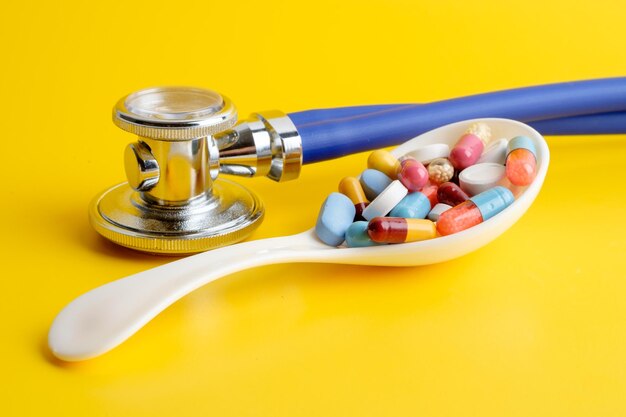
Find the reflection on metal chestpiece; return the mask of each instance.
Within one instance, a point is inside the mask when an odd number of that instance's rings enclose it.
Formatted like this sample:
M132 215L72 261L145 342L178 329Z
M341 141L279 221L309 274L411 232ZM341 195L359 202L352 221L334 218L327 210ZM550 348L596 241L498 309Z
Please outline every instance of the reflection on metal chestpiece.
M159 166L157 161L150 151L149 147L143 142L135 142L127 145L124 155L124 161L126 174L130 187L137 191L147 191L153 188L159 182Z
M236 122L237 112L234 105L228 98L210 90L186 87L163 87L145 89L130 94L119 100L113 110L113 122L124 130L139 135L138 142L130 144L127 148L125 156L125 168L130 187L141 193L141 198L147 202L164 206L184 206L190 203L192 199L204 198L204 194L210 194L213 182L217 177L219 170L219 152L212 135L232 127Z
M237 122L237 112L235 106L228 98L210 90L188 87L158 87L141 90L130 94L120 99L113 109L113 120L116 125L124 130L142 137L157 139L164 141L185 141L216 134L230 128Z
M184 254L202 251L234 243L245 238L260 225L264 212L262 204L256 195L241 185L219 178L219 151L215 135L233 127L236 123L237 113L235 107L229 99L213 91L186 87L165 87L145 89L128 95L120 100L113 109L113 122L122 129L137 135L136 141L127 146L124 159L128 182L113 187L99 194L92 202L89 213L92 226L107 239L130 248L159 254ZM271 154L279 159L266 170L277 178L286 177L275 167L290 166L295 154L299 163L301 153L298 145L296 153L291 150L293 136L280 120L266 127ZM283 154L290 157L280 159Z
M295 179L299 176L302 163L302 144L300 136L294 124L288 116L278 111L268 111L252 114L249 119L238 124L232 129L216 135L215 139L220 150L220 173L243 176L267 176L276 181L283 181Z

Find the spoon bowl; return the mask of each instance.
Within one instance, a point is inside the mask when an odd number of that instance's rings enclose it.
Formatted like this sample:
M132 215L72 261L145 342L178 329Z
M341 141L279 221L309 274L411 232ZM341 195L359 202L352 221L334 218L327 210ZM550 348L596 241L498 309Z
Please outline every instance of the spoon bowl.
M293 262L306 262L393 266L405 266L431 264L453 259L478 249L496 238L510 228L528 209L537 196L545 179L549 162L549 149L543 137L531 127L519 122L505 119L485 118L454 123L427 132L395 148L391 153L398 158L418 145L447 143L451 148L471 123L482 122L490 125L494 139L527 136L534 142L537 153L537 174L531 185L521 192L510 206L489 220L456 234L412 243L353 248L327 246L316 237L313 229L294 235L246 242L195 255L117 280L85 293L66 306L54 320L48 335L48 344L53 354L62 360L75 361L93 358L110 350L122 343L167 307L190 292L219 278L238 271L262 265Z

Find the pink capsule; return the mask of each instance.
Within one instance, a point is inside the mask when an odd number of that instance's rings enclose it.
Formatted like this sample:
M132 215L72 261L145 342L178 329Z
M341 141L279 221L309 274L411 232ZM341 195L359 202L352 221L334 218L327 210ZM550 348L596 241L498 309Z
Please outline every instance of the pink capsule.
M404 158L401 163L397 175L397 177L404 186L410 191L420 191L428 182L429 176L428 171L422 163L413 158Z
M491 132L489 127L483 123L475 123L468 128L466 132L457 142L451 151L449 158L448 158L456 170L459 171L476 163L482 154L484 148L491 138Z
M449 158L450 161L456 170L462 170L476 163L480 157L484 149L484 146L481 140L476 136L472 134L464 134L459 140L451 151Z

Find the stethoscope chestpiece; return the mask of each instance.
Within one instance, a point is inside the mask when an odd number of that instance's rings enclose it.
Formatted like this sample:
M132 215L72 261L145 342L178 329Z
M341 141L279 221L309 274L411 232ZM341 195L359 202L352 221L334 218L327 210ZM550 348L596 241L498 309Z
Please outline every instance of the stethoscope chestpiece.
M166 141L185 141L216 134L233 127L237 120L237 112L232 102L227 98L214 91L190 87L158 87L141 90L130 94L120 99L113 109L113 121L120 128L136 135Z
M247 237L261 222L264 212L262 204L255 194L238 184L218 177L220 169L218 142L215 137L233 127L237 120L237 111L230 100L213 91L186 87L165 87L145 89L128 95L120 100L113 109L113 121L119 127L138 136L137 141L126 146L124 158L127 182L114 186L95 197L90 206L90 222L96 230L111 241L130 248L153 253L177 255L198 252L234 243Z

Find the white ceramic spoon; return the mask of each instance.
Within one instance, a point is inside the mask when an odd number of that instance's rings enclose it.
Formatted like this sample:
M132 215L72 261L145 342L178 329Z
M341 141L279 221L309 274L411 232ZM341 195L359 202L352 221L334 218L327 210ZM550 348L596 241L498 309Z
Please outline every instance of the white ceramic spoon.
M490 242L509 228L524 214L536 197L544 181L549 163L549 150L543 137L531 127L515 121L503 119L477 119L448 125L435 129L405 143L392 151L395 156L403 155L417 144L446 143L453 145L471 123L482 121L488 123L495 137L511 138L520 135L528 136L534 141L537 150L538 168L536 179L507 209L485 222L459 233L420 242L362 248L336 248L325 245L316 238L313 229L296 235L246 242L195 255L103 285L75 299L58 314L51 327L48 338L49 347L55 356L66 361L84 360L103 354L122 343L162 311L188 293L219 278L241 270L262 265L293 262L339 263L349 264L400 266L431 264L455 258L473 251Z

